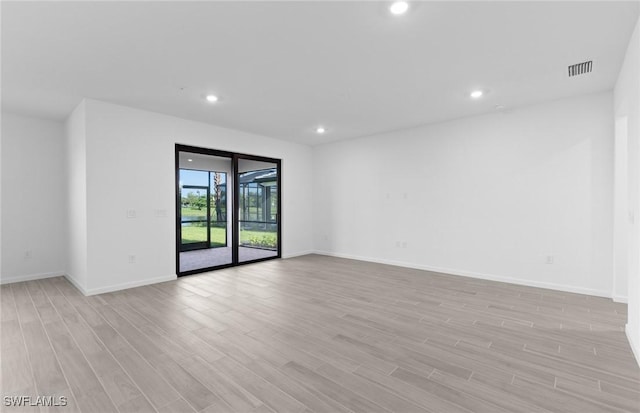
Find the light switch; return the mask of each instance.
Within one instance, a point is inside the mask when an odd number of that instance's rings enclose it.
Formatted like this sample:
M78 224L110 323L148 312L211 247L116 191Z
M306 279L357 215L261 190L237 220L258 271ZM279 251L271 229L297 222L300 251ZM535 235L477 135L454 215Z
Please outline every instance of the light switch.
M137 214L136 215L136 210L132 209L128 209L127 212L127 218L136 218Z

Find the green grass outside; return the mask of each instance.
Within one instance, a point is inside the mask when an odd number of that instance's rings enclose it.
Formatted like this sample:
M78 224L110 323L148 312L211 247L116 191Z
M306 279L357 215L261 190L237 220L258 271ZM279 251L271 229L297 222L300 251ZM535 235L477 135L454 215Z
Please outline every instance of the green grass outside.
M250 246L260 247L267 248L271 248L275 249L277 246L277 237L276 232L268 231L255 231L241 230L240 235L240 244Z
M194 226L182 226L182 242L185 243L206 242L207 238L206 227L204 226L200 227ZM226 228L212 227L211 230L211 247L221 247L226 246L225 239Z
M277 237L275 232L265 231L252 231L242 230L240 234L240 240L241 244L274 248L277 246ZM182 243L206 242L207 236L206 231L206 227L188 226L182 227ZM211 247L218 247L225 246L225 238L226 228L211 227Z

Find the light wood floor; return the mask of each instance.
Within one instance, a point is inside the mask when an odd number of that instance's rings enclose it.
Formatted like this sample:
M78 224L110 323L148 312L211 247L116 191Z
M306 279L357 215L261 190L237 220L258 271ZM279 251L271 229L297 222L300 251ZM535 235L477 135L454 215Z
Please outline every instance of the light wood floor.
M268 262L182 278L177 281L85 298L62 277L1 286L1 333L2 395L48 395L69 397L69 406L51 411L113 412L155 411L164 412L492 412L601 412L640 411L640 373L623 332L627 306L599 298L360 262L312 255L293 259ZM38 411L24 408L6 409L2 411Z

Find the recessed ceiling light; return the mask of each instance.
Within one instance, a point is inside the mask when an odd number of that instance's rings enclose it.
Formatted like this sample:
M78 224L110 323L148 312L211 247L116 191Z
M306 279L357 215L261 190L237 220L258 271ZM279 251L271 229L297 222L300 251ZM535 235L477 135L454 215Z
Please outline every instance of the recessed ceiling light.
M186 160L189 162L192 162L194 160L190 158Z
M470 93L470 97L474 99L477 99L483 96L483 91L481 90L475 90Z
M217 102L218 101L218 97L215 95L207 95L206 98L207 101L213 103Z
M326 129L324 127L321 126L317 127L316 132L316 133L320 134L324 134L326 131Z
M395 1L390 7L389 9L392 14L397 15L401 15L405 13L406 13L409 8L409 6L408 2L404 1Z

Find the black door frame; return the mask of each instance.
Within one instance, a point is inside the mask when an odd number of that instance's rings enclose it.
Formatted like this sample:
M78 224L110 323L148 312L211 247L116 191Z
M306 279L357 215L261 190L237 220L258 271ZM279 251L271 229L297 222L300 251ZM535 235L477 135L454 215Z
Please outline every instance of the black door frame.
M208 271L281 258L282 254L282 188L281 184L282 168L282 163L281 159L225 151L180 144L175 144L175 185L176 207L175 215L176 219L176 239L175 243L176 259L176 276L184 276ZM231 160L231 174L233 178L232 225L231 235L232 239L232 263L180 272L181 219L181 215L179 212L181 207L180 184L180 171L179 156L180 152L186 152L228 158ZM239 242L239 194L238 163L240 159L274 163L277 169L277 211L276 215L277 225L277 252L275 256L240 262L238 258ZM227 176L227 192L229 188ZM227 210L227 222L229 212Z
M234 182L233 203L234 211L232 236L234 237L234 246L232 249L236 256L232 259L239 265L253 263L277 258L281 258L282 233L281 229L281 177L282 173L281 168L281 160L279 159L236 153L234 157L233 165L234 173ZM262 258L248 261L239 262L238 257L239 237L240 233L239 228L239 218L238 213L240 205L239 196L239 179L238 162L240 159L272 163L276 164L277 176L277 211L276 215L277 229L277 255L273 257Z

